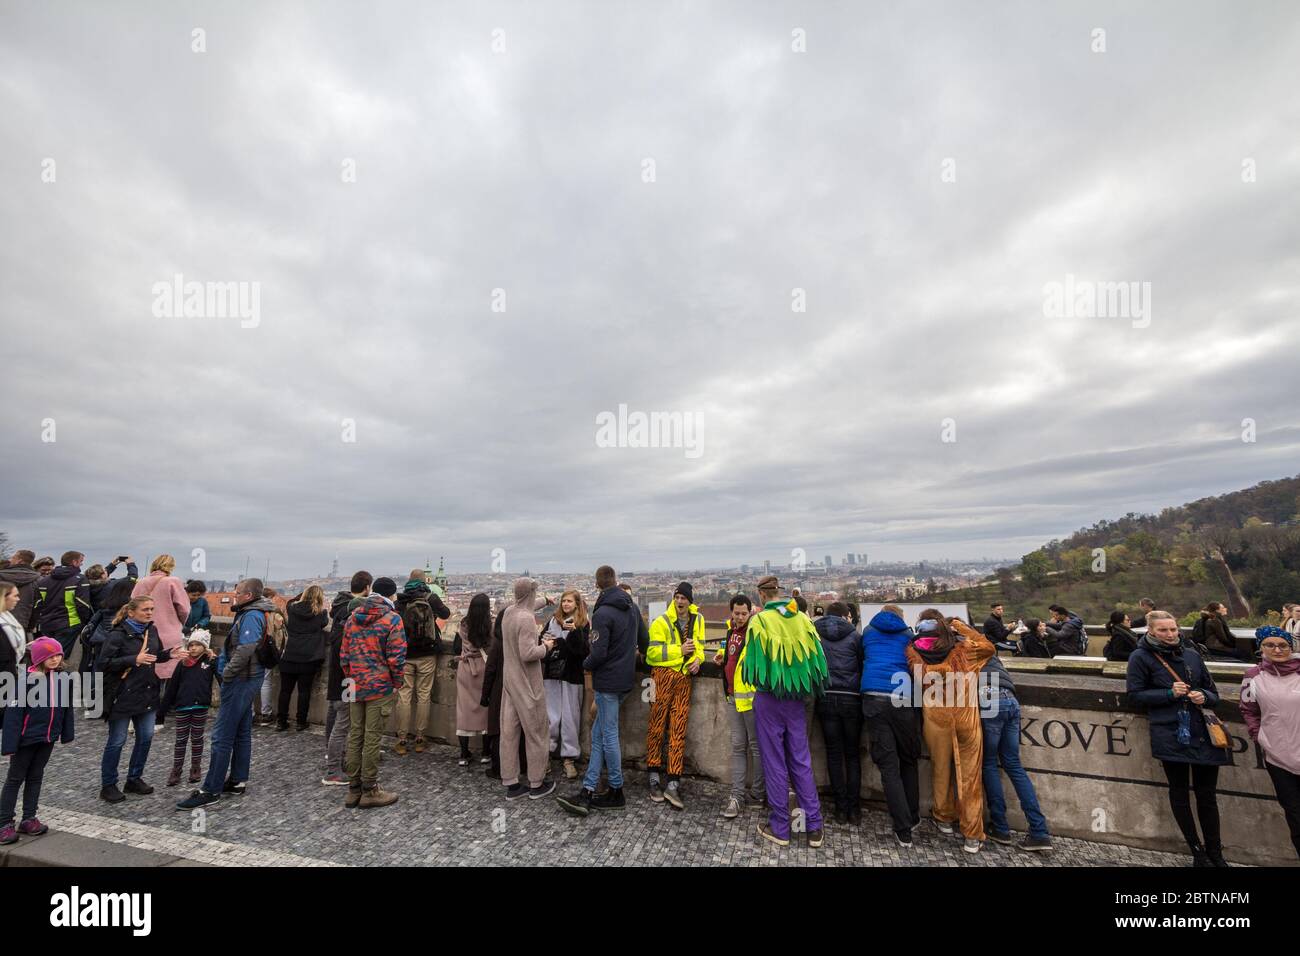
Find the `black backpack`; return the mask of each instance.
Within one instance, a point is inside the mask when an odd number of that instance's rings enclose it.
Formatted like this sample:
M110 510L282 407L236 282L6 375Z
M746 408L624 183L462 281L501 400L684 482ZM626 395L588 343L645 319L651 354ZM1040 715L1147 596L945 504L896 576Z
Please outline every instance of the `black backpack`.
M405 601L400 613L409 649L428 650L436 650L435 633L432 622L434 618L432 607L426 598Z
M254 658L259 665L268 670L276 668L281 661L285 627L283 615L277 611L269 612L263 611L265 622L263 635L258 640L254 653ZM227 659L233 651L231 641L237 638L242 617L245 612L240 612L233 621L227 637Z

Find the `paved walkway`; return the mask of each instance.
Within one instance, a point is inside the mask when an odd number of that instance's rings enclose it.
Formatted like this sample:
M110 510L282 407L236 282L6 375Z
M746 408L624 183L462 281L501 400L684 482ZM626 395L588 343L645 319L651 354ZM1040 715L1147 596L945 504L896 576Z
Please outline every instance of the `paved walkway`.
M900 866L1185 866L1183 856L1059 837L1052 853L1028 854L989 843L978 856L962 852L960 841L923 825L911 850L896 846L884 811L867 810L858 829L828 824L824 846L816 851L799 842L782 849L757 840L754 831L766 811L748 810L731 822L718 817L726 788L708 781L685 781L686 811L678 812L645 797L644 774L630 774L631 803L625 812L594 814L584 821L567 815L551 799L506 801L502 786L483 777L482 767L458 768L456 747L437 745L424 754L397 757L386 751L381 777L385 787L401 794L399 804L380 810L356 811L343 808L345 788L320 786L323 740L318 727L302 733L254 729L253 777L245 796L226 798L202 818L173 809L192 787L165 788L174 731L167 725L155 736L146 776L157 792L113 806L98 800L98 768L106 731L103 722L79 720L76 743L57 747L46 776L40 816L56 830L201 863L220 865L547 865ZM121 761L125 773L131 739Z

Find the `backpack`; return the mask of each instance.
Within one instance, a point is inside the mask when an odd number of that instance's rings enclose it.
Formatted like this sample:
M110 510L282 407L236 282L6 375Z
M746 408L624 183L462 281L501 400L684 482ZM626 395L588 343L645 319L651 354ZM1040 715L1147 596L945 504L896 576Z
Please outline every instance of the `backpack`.
M265 620L264 632L256 647L255 656L259 664L267 669L274 669L280 663L287 640L287 630L284 614L277 610L264 612Z
M428 601L424 599L416 599L405 602L400 614L409 648L421 650L436 649L433 625L433 611Z

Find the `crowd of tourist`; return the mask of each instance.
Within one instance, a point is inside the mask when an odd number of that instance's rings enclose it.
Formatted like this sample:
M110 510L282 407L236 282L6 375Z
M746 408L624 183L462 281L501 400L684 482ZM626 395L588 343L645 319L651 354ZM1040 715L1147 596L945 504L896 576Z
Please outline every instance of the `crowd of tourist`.
M288 731L291 702L297 731L306 730L318 673L325 670L326 719L322 785L346 787L345 807L379 808L400 798L380 785L381 741L394 719L397 759L426 751L431 743L430 706L449 609L418 568L404 584L360 570L332 601L315 585L283 603L257 578L238 582L227 636L214 648L204 584L175 578L173 558L161 554L142 579L126 554L82 571L83 554L67 551L56 564L24 549L0 566L0 674L28 689L4 707L2 753L10 758L0 802L0 845L47 831L36 815L42 779L56 744L74 741L74 700L56 691L79 647L78 674L103 674L101 706L85 711L107 721L98 795L109 804L155 792L144 776L156 728L169 719L176 732L167 786L198 785L176 808L193 811L245 792L251 777L254 722ZM723 678L730 749L730 786L720 816L734 820L748 807L768 808L755 837L784 847L800 833L811 848L821 846L826 823L811 766L810 720L821 727L835 823L859 825L863 743L878 770L896 843L906 849L923 820L919 797L920 757L928 753L933 795L929 821L942 834L960 835L965 851L978 854L988 839L1029 852L1051 849L1049 825L1020 757L1020 709L1013 677L1000 656L1086 655L1088 636L1080 616L1053 604L1050 619L1007 622L996 604L981 629L929 608L908 623L898 605L885 605L863 624L846 602L812 609L769 574L756 582L757 603L742 593L731 598L723 642L711 659ZM555 795L552 755L565 779L578 780L583 723L590 721L590 750L585 775L555 801L576 818L625 807L620 711L642 670L650 708L645 745L648 799L681 811L686 805L685 751L694 685L707 656L705 622L689 582L680 582L665 610L648 623L611 566L601 566L594 577L598 595L590 610L579 589L544 595L535 580L520 577L494 617L488 594L474 594L451 642L459 766L481 765L509 800ZM1233 762L1229 738L1215 712L1220 696L1205 661L1213 656L1253 663L1242 676L1241 713L1264 761L1300 855L1300 657L1294 656L1300 606L1287 604L1281 625L1258 628L1255 655L1239 649L1221 604L1208 605L1192 635L1183 635L1174 616L1144 599L1138 621L1117 610L1106 624L1105 658L1127 662L1127 698L1147 710L1152 752L1168 781L1171 812L1197 866L1225 866L1217 801L1218 769ZM1003 774L1010 780L1029 829L1017 842L1008 824ZM204 768L207 715L219 685L220 701ZM280 673L278 707L270 710L270 673ZM134 740L120 789L121 755L132 732Z

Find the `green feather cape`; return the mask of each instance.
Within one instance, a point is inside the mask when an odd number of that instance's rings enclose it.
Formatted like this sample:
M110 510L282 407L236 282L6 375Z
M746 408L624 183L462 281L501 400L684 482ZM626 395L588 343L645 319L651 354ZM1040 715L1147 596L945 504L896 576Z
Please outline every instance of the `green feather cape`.
M779 698L789 699L821 694L828 677L828 668L821 642L810 620L793 602L774 601L767 604L763 611L752 617L747 632L745 656L742 665L742 677L757 689Z

